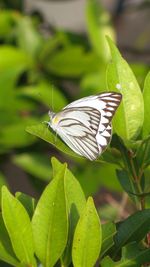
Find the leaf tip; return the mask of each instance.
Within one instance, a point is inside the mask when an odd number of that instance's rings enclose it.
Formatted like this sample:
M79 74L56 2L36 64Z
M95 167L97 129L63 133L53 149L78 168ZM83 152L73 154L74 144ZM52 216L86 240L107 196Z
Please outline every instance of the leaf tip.
M51 163L53 167L53 163L54 165L57 160L54 156L53 156L51 158Z
M94 201L92 197L90 195L87 200L87 205L90 204L90 205L94 205L95 207L94 202Z
M8 192L7 186L3 185L1 189L3 195L5 192Z

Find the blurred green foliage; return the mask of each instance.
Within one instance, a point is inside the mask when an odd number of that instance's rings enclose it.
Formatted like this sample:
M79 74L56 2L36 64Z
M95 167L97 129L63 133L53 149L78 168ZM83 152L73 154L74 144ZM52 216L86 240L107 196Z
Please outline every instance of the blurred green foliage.
M52 34L48 28L46 34L40 31L41 23L35 16L30 17L24 15L18 11L21 7L17 6L17 1L10 5L9 1L1 2L0 19L0 123L0 136L1 170L4 170L3 178L1 184L5 183L4 172L5 159L8 158L17 166L25 171L30 179L36 178L47 181L51 179L51 171L48 162L47 157L42 154L46 153L49 156L53 154L53 149L29 134L25 130L27 126L39 124L39 126L46 136L51 134L42 123L44 120L48 120L47 112L50 108L58 111L75 98L104 91L106 87L106 68L109 58L108 53L102 53L103 49L109 51L107 43L105 39L105 35L111 33L110 36L114 39L115 34L108 15L106 11L99 5L91 1L87 2L86 15L89 34L89 39L84 36L55 29ZM82 159L74 158L74 162L70 163L81 181L86 195L92 194L96 192L101 184L108 185L106 181L105 163L100 169L93 179L91 176L94 168L92 164L88 164L88 170L85 169L86 161ZM116 187L114 183L108 187L116 190L121 190L115 175L115 165L112 164L113 174L112 178L116 179ZM85 182L83 176L89 181L88 186ZM39 185L35 183L35 187L39 190ZM99 44L95 45L98 37ZM100 25L98 18L102 18ZM80 168L77 166L80 161ZM62 142L62 151L64 145ZM8 7L13 9L6 9Z

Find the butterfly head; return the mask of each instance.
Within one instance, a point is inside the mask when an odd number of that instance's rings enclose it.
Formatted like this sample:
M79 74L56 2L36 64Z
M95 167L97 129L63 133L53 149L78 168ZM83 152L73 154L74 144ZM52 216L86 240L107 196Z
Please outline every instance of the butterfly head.
M49 111L48 114L50 118L50 120L49 124L51 127L52 128L55 130L56 130L58 121L59 121L59 119L56 113L55 113L51 111Z
M49 110L48 114L50 118L50 121L52 121L55 115L55 113L53 111Z

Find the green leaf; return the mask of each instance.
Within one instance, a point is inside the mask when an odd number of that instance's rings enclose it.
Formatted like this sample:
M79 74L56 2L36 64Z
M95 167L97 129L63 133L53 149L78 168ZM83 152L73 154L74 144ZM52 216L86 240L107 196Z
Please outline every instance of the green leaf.
M14 13L7 10L1 10L0 13L0 35L1 39L4 38L6 38L6 40L10 38L8 37L12 34L13 28L14 19L13 16L14 18Z
M111 267L115 267L115 265L116 267L115 262L113 262L111 258L108 256L107 256L101 261L101 265L99 266L104 267L109 267L107 266ZM119 266L118 265L118 267L119 267Z
M116 232L116 227L114 223L110 222L108 223L106 223L102 225L102 245L101 252L100 256L103 257L109 249L113 246L114 242L113 238Z
M135 195L133 195L139 192L136 192L136 190L135 186L133 182L133 180L131 176L126 170L116 170L116 173L119 181L121 185L125 192L127 192L127 193L130 197L135 203L137 202L136 199Z
M112 63L109 64L107 74L107 81L109 90L115 91L119 91L123 96L121 104L114 118L114 129L117 134L125 141L130 141L136 138L140 132L142 128L144 117L144 110L143 99L141 91L134 75L127 62L123 59L118 50L112 41L108 37L108 41L110 48L112 56Z
M143 95L144 101L144 115L143 132L143 136L144 138L148 136L149 134L150 136L150 110L149 106L150 100L150 72L149 72L146 77L144 85Z
M67 205L68 209L69 219L69 233L68 240L66 248L62 257L62 261L64 265L64 266L68 266L71 262L71 254L73 237L75 228L81 214L86 204L86 200L83 192L79 183L75 178L69 169L66 169L65 189ZM57 159L53 157L52 160L53 174L54 178L58 172L61 167L62 169L62 163L60 163Z
M75 221L74 223L76 224L86 204L86 200L82 189L78 181L74 176L71 171L67 168L66 170L65 185L66 198L68 205L69 210L71 211L73 203L75 206L76 211L73 216ZM61 168L62 168L63 164L59 162L56 158L52 157L52 161L53 175L55 179L55 177Z
M31 144L35 141L35 139L27 134L25 130L26 126L31 124L36 123L36 120L31 118L27 118L26 120L25 117L23 121L21 121L21 120L17 122L12 124L12 122L6 126L1 129L0 134L1 134L0 143L1 146L7 148L22 147Z
M7 71L8 69L12 69L12 70L16 69L20 71L24 71L27 68L31 67L33 63L31 57L26 53L20 49L18 48L13 47L13 46L4 45L0 47L0 70L3 71Z
M20 69L17 69L12 67L12 69L2 70L0 70L0 88L6 88L2 90L0 90L0 107L3 112L3 109L5 113L11 110L12 111L16 110L15 109L15 104L14 106L15 100L14 87L16 82L18 78L20 73ZM6 98L7 96L7 100L6 102ZM2 117L1 120L3 119ZM0 53L1 55L1 51Z
M130 63L130 66L132 70L135 75L138 82L142 89L144 82L145 78L149 70L149 66L146 64L139 62L135 62L137 63Z
M0 172L0 207L1 205L1 189L3 185L7 185L5 186L9 185L7 184L7 180L3 173Z
M45 62L45 65L48 71L56 75L63 77L73 77L75 78L81 76L85 73L88 73L92 71L96 71L99 67L99 61L94 53L90 52L84 52L83 47L77 46L68 46L68 47L58 52L51 56L47 62Z
M106 12L100 2L96 0L88 0L87 3L86 13L88 30L89 34L90 40L96 53L100 56L100 58L104 60L104 62L107 62L110 57L110 53L109 49L105 36L108 35L113 39L115 34L113 29L111 25L110 24L110 18L109 13Z
M37 256L45 267L51 267L55 264L62 254L65 248L67 242L68 226L67 215L65 194L64 187L64 182L66 174L66 164L60 168L60 170L52 181L46 188L43 193L36 207L35 213L34 213L32 222L36 254Z
M34 250L33 241L32 230L30 220L28 215L26 211L22 205L8 190L5 186L3 186L2 191L2 214L5 225L9 234L14 251L17 257L21 262L35 266L36 266L34 256Z
M55 111L60 111L63 107L67 105L67 101L65 97L61 91L57 89L54 85L51 84L46 81L41 81L39 85L33 86L24 87L20 88L19 92L16 93L18 93L17 96L28 97L29 97L45 105L49 108L51 107Z
M113 147L117 149L121 154L120 156L122 160L123 164L124 165L120 167L123 169L125 165L126 170L130 170L129 171L132 175L133 176L134 176L133 169L129 155L130 151L128 149L125 145L123 141L120 137L115 134L114 133L111 144L112 146Z
M147 137L147 138L140 142L140 143L137 149L136 153L136 157L139 168L139 172L147 167L150 163L150 136Z
M87 204L80 219L79 219L75 232L74 236L73 245L72 255L74 267L93 267L93 266L98 258L100 252L102 239L102 235L100 221L96 210L94 204L93 200L90 196L87 202Z
M123 248L122 253L122 258L121 260L117 262L113 262L108 256L103 259L101 263L101 267L138 267L144 266L142 265L145 264L149 263L150 259L150 249L139 249L136 243L134 243L136 242L132 243Z
M150 178L149 180L150 174L150 167L148 167L144 172L144 192L150 192ZM146 198L145 196L145 206L146 208L150 208L150 194L148 195L147 196Z
M141 265L148 263L150 260L150 249L143 249L139 248L137 244L134 242L127 245L128 246L123 247L122 252L122 258L120 262L119 266L124 267L141 267Z
M102 61L101 60L101 64L102 64L97 72L96 71L89 73L85 74L82 78L81 76L80 88L79 97L83 97L88 95L99 94L99 93L104 91L104 88L108 87L106 85L106 68Z
M29 153L31 154L25 153L24 153L17 155L13 156L13 161L16 165L20 167L27 172L37 178L46 181L50 181L52 172L50 166L47 156L42 155L37 153Z
M32 56L37 56L40 51L42 43L42 36L34 29L32 21L29 17L25 16L27 17L19 17L19 18L16 22L17 28L16 26L17 41L21 49L25 51L28 54Z
M58 28L56 32L55 30L55 34L54 34L49 37L45 39L41 50L39 55L40 61L43 64L41 65L45 65L45 61L49 60L49 57L57 51L57 48L59 51L60 47L64 47L69 45L70 43L69 37L67 33L68 32L66 32L62 30L58 30Z
M10 239L8 235L7 231L5 227L3 219L1 213L0 215L0 259L12 265L13 266L17 266L19 263L15 255L11 244Z
M106 151L101 155L101 158L104 162L114 164L117 166L122 167L123 163L122 165L122 160L120 151L118 151L118 150L114 148L110 148L108 147Z
M27 195L23 193L19 192L18 191L15 195L18 200L19 200L26 210L28 212L30 219L32 218L35 208L36 202L35 204L35 200L34 198Z
M118 225L117 229L117 233L114 239L115 244L113 250L114 254L116 255L123 246L130 242L136 241L137 242L138 242L144 238L146 234L150 231L150 222L149 224L150 218L150 209L145 209L147 210L139 211L130 216L123 222Z
M5 177L0 171L0 189L3 185L7 185L7 182Z
M27 132L41 138L42 139L51 144L61 151L67 154L76 157L80 157L75 153L66 145L61 140L58 136L56 138L56 133L53 133L51 129L47 126L43 124L39 124L39 125L28 126L26 129Z

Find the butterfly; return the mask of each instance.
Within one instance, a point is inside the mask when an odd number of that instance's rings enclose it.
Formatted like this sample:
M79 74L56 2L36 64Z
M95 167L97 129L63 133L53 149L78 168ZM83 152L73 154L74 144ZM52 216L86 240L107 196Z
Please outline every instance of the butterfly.
M82 156L92 161L97 159L104 151L110 142L112 134L112 127L111 122L114 115L121 101L122 97L121 93L111 92L105 92L103 93L82 98L71 103L65 107L59 112L55 113L51 111L48 112L50 119L47 123L61 138L73 151Z

